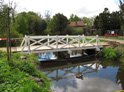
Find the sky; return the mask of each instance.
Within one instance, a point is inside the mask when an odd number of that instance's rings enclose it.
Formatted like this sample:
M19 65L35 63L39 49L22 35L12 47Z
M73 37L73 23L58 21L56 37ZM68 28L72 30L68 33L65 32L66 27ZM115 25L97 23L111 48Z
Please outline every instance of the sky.
M118 11L119 9L118 4L119 6L119 0L14 0L12 1L16 2L18 6L17 6L16 10L19 12L26 11L26 12L31 11L38 13L39 13L43 16L45 15L45 11L49 10L50 11L52 16L53 16L58 13L62 13L63 14L69 18L71 14L75 14L80 17L93 17L97 15L102 12L103 12L104 8L108 7L107 8L111 11L110 12L114 11ZM7 3L8 3L9 0L3 0Z

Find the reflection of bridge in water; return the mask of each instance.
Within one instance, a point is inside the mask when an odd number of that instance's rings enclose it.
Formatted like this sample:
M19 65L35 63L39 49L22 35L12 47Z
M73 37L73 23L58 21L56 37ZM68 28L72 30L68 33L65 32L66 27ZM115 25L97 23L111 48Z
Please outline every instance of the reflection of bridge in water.
M93 60L95 61L81 62L76 63L74 62L59 62L61 63L60 65L54 64L52 64L54 66L48 66L51 64L46 63L47 64L42 64L41 68L42 66L46 66L42 68L41 71L44 71L46 74L47 75L52 79L52 80L56 80L56 81L67 78L77 76L75 77L83 79L83 75L90 73L97 72L98 68L99 68L100 62L97 60ZM48 75L52 75L53 76L50 76Z

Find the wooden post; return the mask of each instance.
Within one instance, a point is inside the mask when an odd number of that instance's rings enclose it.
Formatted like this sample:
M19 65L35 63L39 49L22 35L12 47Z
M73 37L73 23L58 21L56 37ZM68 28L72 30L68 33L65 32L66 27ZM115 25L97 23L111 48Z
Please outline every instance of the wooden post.
M28 41L28 53L31 54L30 47L30 38L29 35L27 39Z
M98 48L98 35L96 35L96 44Z
M80 35L78 35L78 45L80 48Z
M6 33L6 39L7 51L7 60L10 61L11 57L11 44L10 40L11 42L10 35L10 17L9 19L10 12L10 8L8 6L7 13L7 24L6 28L7 26Z
M82 43L84 43L84 34L81 36L83 36L82 39Z
M49 33L48 35L48 47L49 45Z
M25 36L25 46L27 46L27 36Z
M58 35L56 35L56 49L58 49Z
M98 43L99 42L98 35L96 35L96 44L97 46L96 51L100 51L100 49Z
M68 34L65 36L67 37L66 42L67 45L68 43Z

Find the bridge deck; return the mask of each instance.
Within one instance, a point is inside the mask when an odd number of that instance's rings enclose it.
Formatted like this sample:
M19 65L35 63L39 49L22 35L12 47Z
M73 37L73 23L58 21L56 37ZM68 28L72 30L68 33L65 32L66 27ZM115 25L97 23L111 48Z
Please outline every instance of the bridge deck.
M58 51L67 51L69 49L73 50L84 49L92 49L97 48L91 45L92 44L87 44L87 45L83 47L78 48L80 47L76 48L74 46L70 45L65 46L63 49L52 49L48 47L44 46L37 49L38 50L33 51L33 53L40 52L38 53L42 52L46 52L53 51L51 52ZM21 51L23 47L11 47L11 51L14 52L21 52ZM98 46L101 48L106 45L107 45L109 44L105 42L101 42L101 46ZM32 50L40 45L36 45L34 46L30 46L30 50ZM0 47L0 50L5 51L6 51L6 47ZM28 47L29 46L25 47L23 51L26 52L28 52ZM50 45L51 47L56 48L56 45ZM59 43L58 48L62 46L62 44L60 44ZM76 46L78 46L78 44L73 44ZM80 44L82 46L83 44L84 43ZM95 43L94 44L95 46Z

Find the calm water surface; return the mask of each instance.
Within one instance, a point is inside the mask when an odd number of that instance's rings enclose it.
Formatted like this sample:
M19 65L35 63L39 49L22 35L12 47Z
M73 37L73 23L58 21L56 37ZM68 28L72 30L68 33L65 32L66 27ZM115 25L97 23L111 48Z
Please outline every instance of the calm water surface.
M52 91L57 92L115 92L123 89L124 91L124 65L120 64L116 61L106 61L96 59L92 57L83 58L85 57L79 57L81 58L65 59L61 59L57 61L41 62L41 71L42 71L47 75L49 76L52 81L51 88Z

